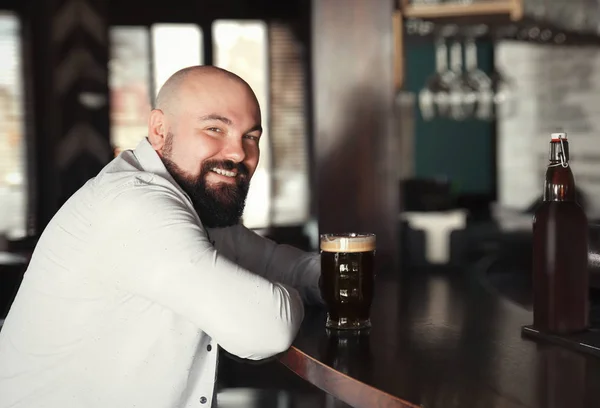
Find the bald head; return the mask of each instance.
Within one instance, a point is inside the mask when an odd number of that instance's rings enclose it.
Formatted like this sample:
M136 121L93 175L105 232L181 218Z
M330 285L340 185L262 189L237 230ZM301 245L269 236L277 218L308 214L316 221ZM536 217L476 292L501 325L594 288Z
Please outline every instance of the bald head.
M224 69L213 66L205 65L207 66L191 66L180 70L174 73L163 85L159 91L156 100L154 108L162 110L164 112L171 112L177 108L177 102L181 100L181 92L187 86L193 83L199 85L202 89L204 84L216 81L231 81L243 86L255 97L251 87L241 78L237 75Z
M173 178L189 196L204 225L214 227L233 225L238 221L242 211L250 180L257 167L260 154L259 143L262 133L260 108L257 99L249 85L237 75L222 69L210 66L194 66L178 71L165 82L157 97L156 108L151 111L148 126L148 140Z

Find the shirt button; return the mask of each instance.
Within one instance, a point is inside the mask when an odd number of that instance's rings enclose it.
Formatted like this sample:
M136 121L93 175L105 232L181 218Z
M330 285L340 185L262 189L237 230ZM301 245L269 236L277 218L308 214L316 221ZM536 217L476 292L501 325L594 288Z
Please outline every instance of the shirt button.
M209 351L209 353L212 349L212 347L209 343L209 345L207 345L207 351Z
M207 398L203 396L200 398L200 403L203 404L205 404L207 402Z

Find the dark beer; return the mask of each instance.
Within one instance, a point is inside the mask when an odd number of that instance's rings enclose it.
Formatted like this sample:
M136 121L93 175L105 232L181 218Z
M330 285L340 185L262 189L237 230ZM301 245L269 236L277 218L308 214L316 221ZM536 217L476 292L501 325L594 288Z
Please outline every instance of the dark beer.
M544 186L543 202L535 214L533 224L533 277L534 299L534 327L539 330L550 333L564 334L582 331L588 327L589 317L589 308L588 293L589 289L588 258L588 228L586 215L576 200L574 176L569 164L569 154L567 136L563 133L552 134L550 146L550 162L547 169Z
M321 236L321 258L322 284L321 289L322 295L328 307L327 327L339 329L361 329L370 327L370 309L373 297L374 281L375 235L355 234L335 235L330 234Z

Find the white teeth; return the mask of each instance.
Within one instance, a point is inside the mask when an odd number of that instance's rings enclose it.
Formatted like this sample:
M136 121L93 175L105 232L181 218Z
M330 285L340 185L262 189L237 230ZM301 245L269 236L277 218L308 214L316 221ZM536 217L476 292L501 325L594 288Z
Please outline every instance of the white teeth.
M234 172L221 169L217 168L212 168L211 170L216 173L222 175L229 177L235 177L236 175L236 173Z

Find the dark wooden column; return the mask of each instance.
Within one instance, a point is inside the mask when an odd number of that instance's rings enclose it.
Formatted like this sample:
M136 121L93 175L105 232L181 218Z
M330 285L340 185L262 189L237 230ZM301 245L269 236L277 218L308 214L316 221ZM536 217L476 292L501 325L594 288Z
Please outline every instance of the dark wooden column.
M110 160L112 153L109 140L108 47L107 0L40 0L30 2L26 14L25 34L26 42L26 62L29 79L30 123L30 154L33 164L29 172L34 195L31 228L39 234L59 207L78 189L93 176Z
M354 231L375 232L378 237L378 258L387 261L396 261L399 248L397 231L399 206L394 138L392 126L394 84L393 71L393 37L392 32L393 0L312 0L312 42L314 141L314 159L316 163L317 208L320 232L343 232Z

